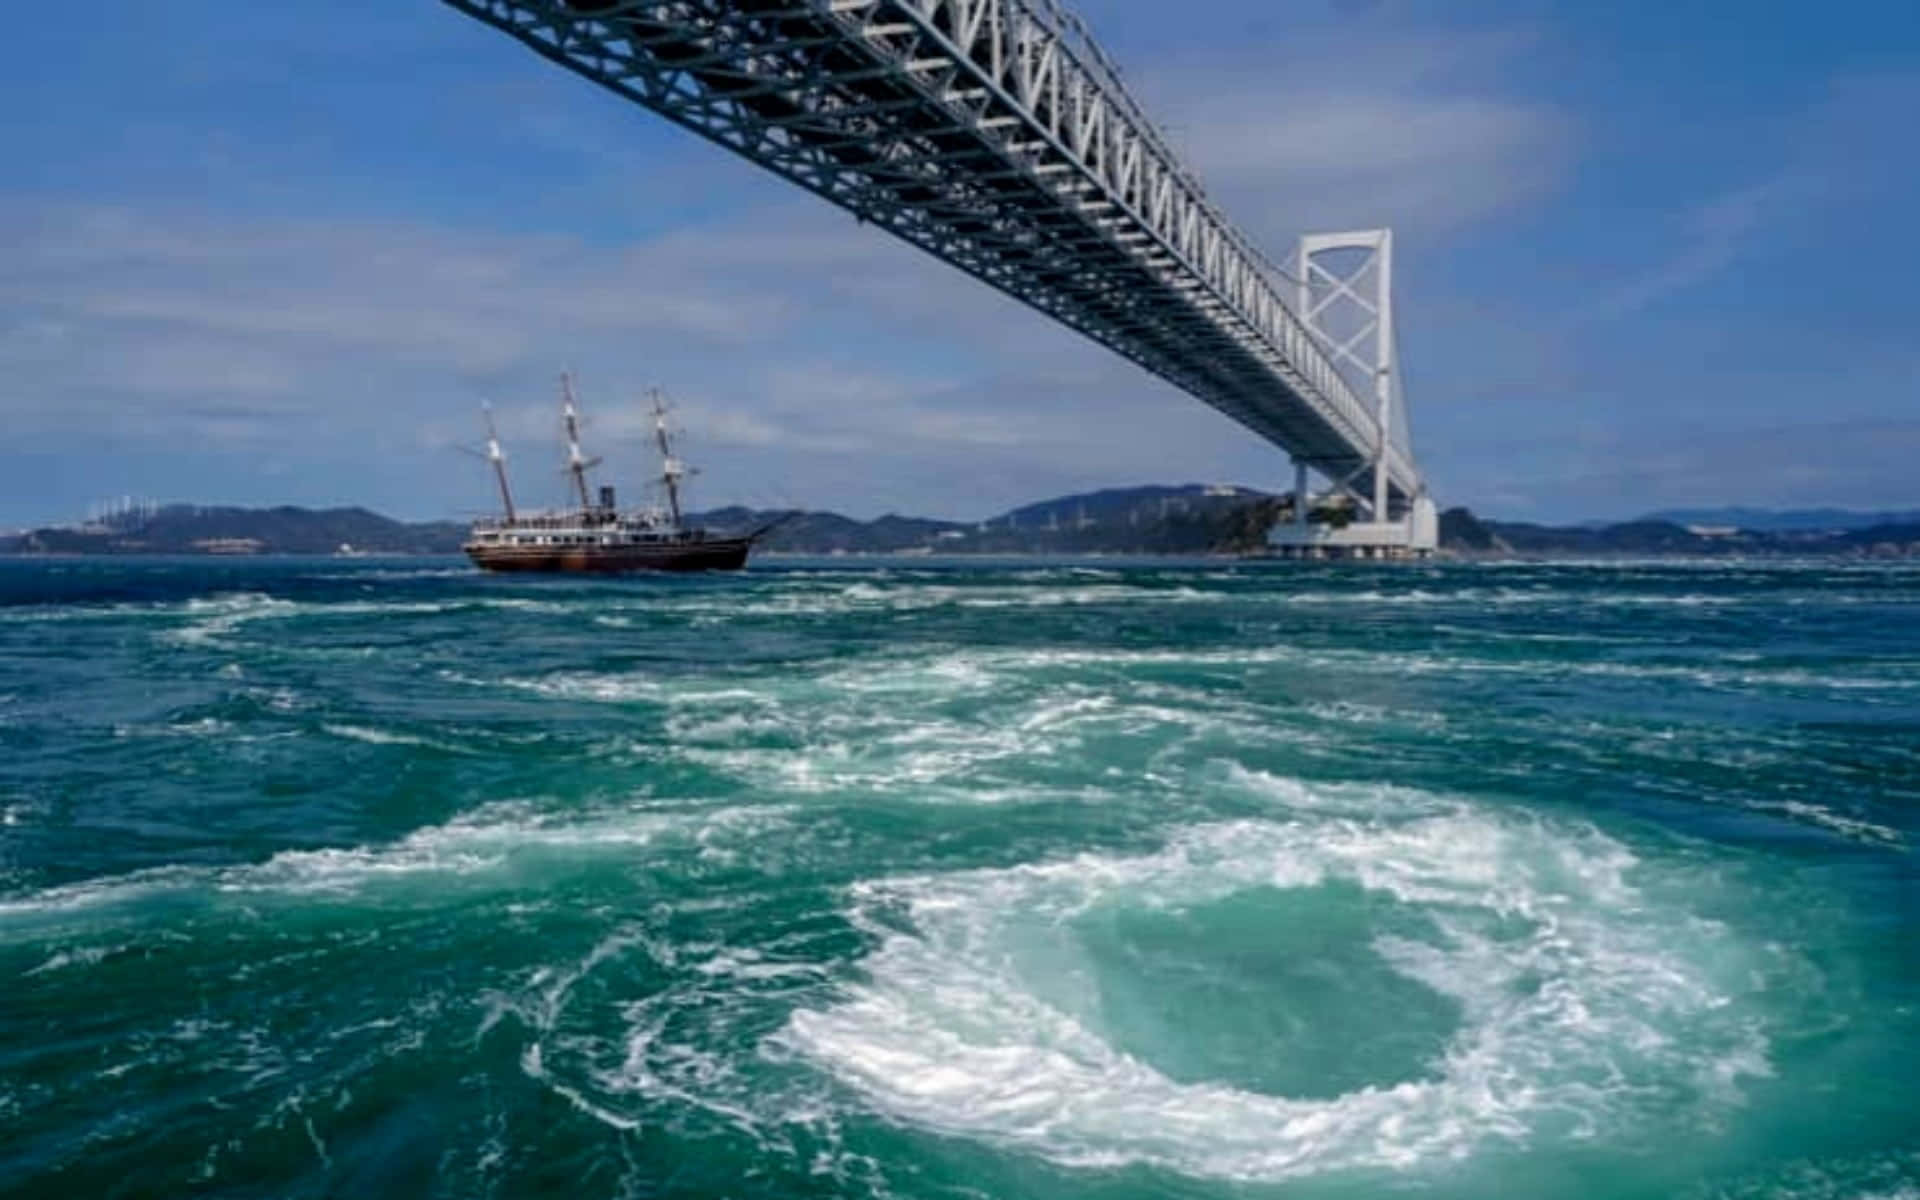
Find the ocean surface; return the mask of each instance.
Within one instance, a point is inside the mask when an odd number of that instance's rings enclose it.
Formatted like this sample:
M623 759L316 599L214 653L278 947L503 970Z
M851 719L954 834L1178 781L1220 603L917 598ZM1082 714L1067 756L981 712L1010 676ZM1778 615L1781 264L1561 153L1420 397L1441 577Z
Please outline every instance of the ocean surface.
M1229 1198L1381 1196L1917 1200L1920 1167L1920 566L1716 563L1372 566L1099 561L768 560L733 578L489 579L448 560L205 560L0 563L0 1196Z

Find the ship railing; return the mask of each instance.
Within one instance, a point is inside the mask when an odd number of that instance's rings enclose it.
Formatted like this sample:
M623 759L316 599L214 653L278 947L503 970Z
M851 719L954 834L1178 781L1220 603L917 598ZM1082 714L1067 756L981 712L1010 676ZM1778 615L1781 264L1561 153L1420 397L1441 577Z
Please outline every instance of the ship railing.
M475 519L471 528L477 532L497 532L530 530L603 529L647 530L657 528L657 523L645 516L608 510L593 509L524 513L516 513L514 517L486 517Z

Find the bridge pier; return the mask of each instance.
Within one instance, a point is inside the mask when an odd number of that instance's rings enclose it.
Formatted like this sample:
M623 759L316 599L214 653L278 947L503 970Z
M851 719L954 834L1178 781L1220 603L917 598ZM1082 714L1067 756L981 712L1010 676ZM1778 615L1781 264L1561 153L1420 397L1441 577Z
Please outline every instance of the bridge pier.
M1382 521L1356 521L1343 525L1302 522L1298 517L1311 506L1297 503L1294 519L1277 523L1268 533L1267 544L1273 556L1285 559L1375 561L1425 559L1437 550L1437 512L1432 499L1424 495L1416 496L1401 519Z

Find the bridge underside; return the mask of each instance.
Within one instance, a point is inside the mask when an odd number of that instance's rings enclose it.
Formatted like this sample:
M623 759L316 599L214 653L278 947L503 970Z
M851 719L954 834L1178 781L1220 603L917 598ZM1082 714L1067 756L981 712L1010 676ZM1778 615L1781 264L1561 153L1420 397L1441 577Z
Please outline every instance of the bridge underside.
M452 5L509 33L547 57L742 155L1078 330L1210 404L1332 480L1361 478L1384 449L1391 509L1401 513L1422 488L1408 453L1385 442L1370 407L1354 396L1279 298L1260 259L1223 223L1183 172L1163 180L1123 158L1162 149L1143 118L1057 29L1043 28L1021 0L450 0Z

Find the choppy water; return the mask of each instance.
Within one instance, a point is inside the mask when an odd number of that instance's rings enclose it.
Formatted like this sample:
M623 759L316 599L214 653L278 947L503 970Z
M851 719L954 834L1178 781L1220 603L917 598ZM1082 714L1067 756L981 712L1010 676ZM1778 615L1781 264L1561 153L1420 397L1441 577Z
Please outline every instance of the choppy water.
M1920 569L1721 564L1392 568L1187 565L761 565L737 578L600 581L487 579L446 563L57 563L0 567L0 1193L41 1196L1365 1197L1379 1194L1915 1200L1920 1179Z

